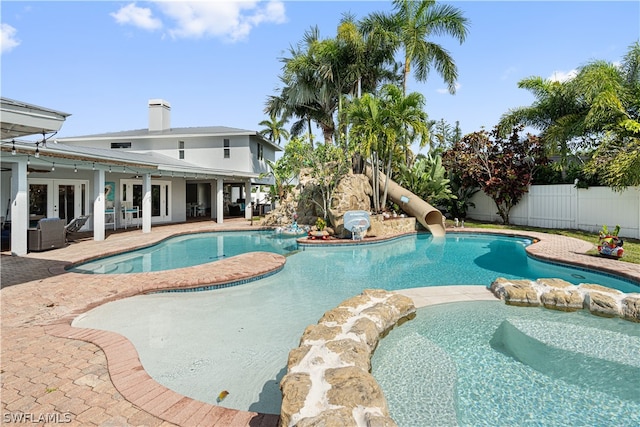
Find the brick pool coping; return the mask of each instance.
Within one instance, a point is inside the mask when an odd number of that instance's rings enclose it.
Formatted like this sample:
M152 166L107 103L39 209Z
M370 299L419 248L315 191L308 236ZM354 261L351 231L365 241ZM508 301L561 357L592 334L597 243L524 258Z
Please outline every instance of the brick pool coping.
M42 328L46 335L72 340L91 342L101 348L106 356L110 381L119 393L128 401L145 412L167 422L178 425L248 425L266 427L278 425L279 416L230 409L198 401L181 395L159 384L144 371L134 347L126 338L111 332L71 327L71 323L76 316L106 302L144 293L179 288L191 288L213 283L228 283L266 274L284 267L285 257L270 253L250 253L199 266L165 272L128 274L123 281L123 275L90 275L67 272L59 265L52 268L52 273L60 273L49 278L2 289L3 366L8 367L4 360L22 357L7 347L5 340L15 337L26 328ZM593 245L575 239L535 232L516 232L509 230L467 229L448 229L449 232L473 232L528 237L540 240L527 248L527 253L537 258L620 274L640 283L640 266L612 260L584 255ZM428 304L451 301L456 293L463 293L463 299L480 297L467 289L450 290L427 288L407 291L416 301L428 294L443 295L435 299L424 299ZM137 247L146 246L172 235L205 231L167 231L167 236L159 234L150 239L137 239ZM3 371L3 412L16 411L18 398L5 403L5 376ZM95 253L80 250L75 256L65 258L75 262L95 258ZM133 246L122 246L120 241L117 248L105 248L105 253L113 253ZM363 243L382 242L387 238L366 239ZM314 242L331 245L331 240ZM40 398L32 396L35 404L40 402ZM21 396L25 403L31 399L27 396ZM485 298L495 298L486 294L483 288ZM345 241L335 240L340 245Z

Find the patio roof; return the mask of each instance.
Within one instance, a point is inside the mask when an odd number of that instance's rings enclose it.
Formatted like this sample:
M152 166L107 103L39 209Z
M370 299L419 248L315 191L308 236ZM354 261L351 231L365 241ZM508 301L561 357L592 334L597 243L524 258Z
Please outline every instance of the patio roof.
M70 114L2 97L0 101L0 140L23 137L27 135L55 133L59 130L66 119Z

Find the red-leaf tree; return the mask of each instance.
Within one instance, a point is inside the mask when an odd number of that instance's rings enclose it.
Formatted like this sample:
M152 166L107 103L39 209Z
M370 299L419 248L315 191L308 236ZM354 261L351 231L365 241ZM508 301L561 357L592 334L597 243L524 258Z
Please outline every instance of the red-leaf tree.
M535 169L539 166L548 162L545 155L542 141L536 136L528 134L521 139L519 135L523 127L514 127L511 136L507 139L500 137L496 127L490 132L484 130L466 135L443 155L443 162L450 173L454 173L462 178L463 182L479 187L495 202L499 215L505 224L509 224L509 212L522 198L531 183Z

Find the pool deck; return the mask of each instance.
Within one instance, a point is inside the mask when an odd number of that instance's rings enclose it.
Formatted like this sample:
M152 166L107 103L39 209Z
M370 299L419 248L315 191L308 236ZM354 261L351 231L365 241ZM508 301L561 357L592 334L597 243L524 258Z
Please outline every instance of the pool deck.
M44 425L44 419L66 421L73 425L135 426L277 426L279 416L234 410L194 400L172 391L154 381L142 368L136 350L127 339L115 333L70 327L70 323L75 316L103 303L137 294L178 287L196 287L204 284L236 282L252 276L270 274L283 267L285 258L277 254L251 253L199 266L159 273L145 273L126 275L88 275L65 272L64 266L107 254L149 245L176 234L225 230L254 229L246 220L230 220L221 225L207 221L157 227L145 234L139 230L110 234L105 241L78 240L61 249L15 257L3 255L1 259L1 380L2 384L1 409L3 423L12 420ZM451 232L488 232L496 234L529 236L540 240L526 248L530 255L538 258L621 274L629 279L640 281L640 265L585 255L592 245L576 239L541 233L466 228L447 230ZM400 292L413 298L417 307L447 302L496 298L483 286L455 286L411 289Z

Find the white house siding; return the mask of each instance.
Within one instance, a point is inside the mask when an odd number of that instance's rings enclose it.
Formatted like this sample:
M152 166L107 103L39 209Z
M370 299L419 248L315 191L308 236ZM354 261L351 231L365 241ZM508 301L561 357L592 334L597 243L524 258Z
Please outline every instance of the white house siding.
M640 238L640 187L634 187L621 192L615 192L607 187L591 187L587 189L578 189L571 185L530 186L530 190L510 213L510 220L511 224L548 228L578 229L596 233L606 224L610 229L619 224L621 228L620 235L624 237ZM476 220L496 222L501 220L494 203L487 195L480 191L472 199L476 206L469 209L468 216Z

